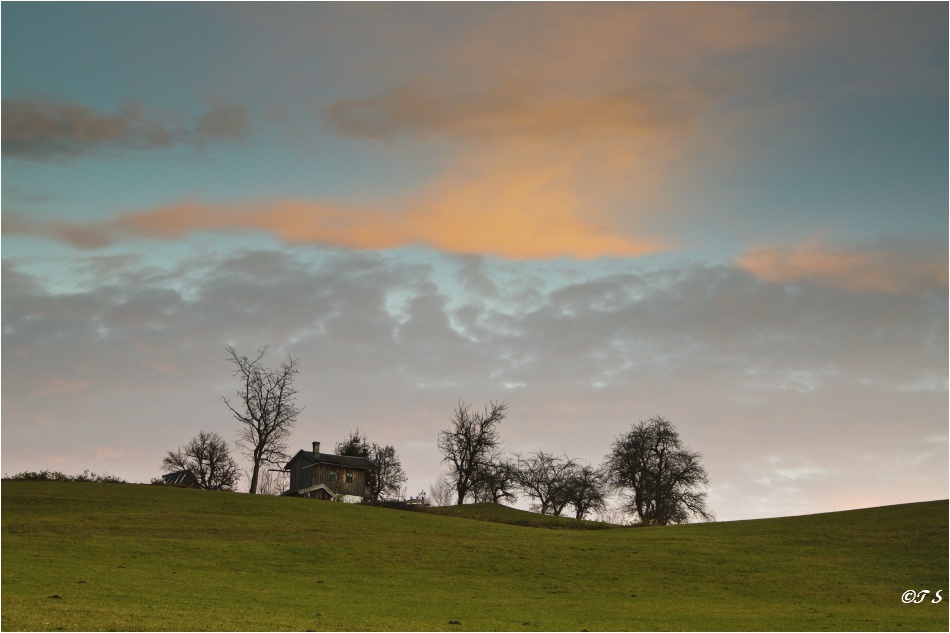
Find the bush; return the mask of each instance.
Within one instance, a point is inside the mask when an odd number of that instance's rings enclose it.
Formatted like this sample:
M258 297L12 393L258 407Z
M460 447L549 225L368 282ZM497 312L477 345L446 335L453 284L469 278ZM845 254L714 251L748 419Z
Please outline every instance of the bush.
M58 471L43 470L38 472L30 471L24 471L16 474L11 477L4 475L4 479L15 481L59 481L82 482L105 483L128 483L117 476L106 474L102 476L88 470L84 470L81 474L70 476Z
M420 504L411 504L404 501L390 500L382 500L375 504L369 503L366 505L377 505L378 507L408 511L419 512L425 512L428 506Z

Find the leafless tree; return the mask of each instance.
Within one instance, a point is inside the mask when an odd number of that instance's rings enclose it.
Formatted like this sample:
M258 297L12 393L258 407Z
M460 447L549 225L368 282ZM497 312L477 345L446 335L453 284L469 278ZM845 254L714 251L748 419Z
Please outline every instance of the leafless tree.
M600 511L605 507L606 497L605 478L602 472L589 465L576 465L567 475L564 492L568 502L573 508L575 512L575 518L579 520L584 518L588 513Z
M456 491L457 504L462 504L468 496L474 494L479 475L484 472L487 465L499 461L501 454L501 443L497 426L506 418L508 404L491 401L485 408L484 413L473 412L470 406L460 401L453 413L451 420L451 428L440 432L438 438L438 447L443 456L443 461L449 464L448 479Z
M538 451L524 457L517 455L516 480L519 488L529 497L537 499L540 513L545 515L549 513L559 516L570 502L567 493L568 480L576 465L574 461L565 457L559 457L543 451Z
M437 506L447 506L452 505L453 493L453 488L444 475L440 475L434 483L429 486L429 500L432 505Z
M624 507L619 507L612 505L605 504L603 508L594 511L595 520L616 525L627 525L631 523L631 517L626 511Z
M476 503L513 503L518 499L515 493L516 483L516 466L509 461L502 459L498 461L484 464L477 473L473 493Z
M188 471L202 489L232 490L240 478L239 466L231 457L226 441L218 433L203 431L176 451L169 451L162 461L162 469L167 472Z
M605 463L612 484L627 496L627 507L645 525L663 525L688 522L693 516L703 520L713 520L714 516L706 504L706 493L699 488L708 485L708 477L700 462L701 454L686 449L672 423L662 417L655 417L632 427L631 431L615 439Z
M371 447L369 459L374 462L376 469L370 474L370 487L371 501L376 504L382 499L397 499L403 495L403 489L407 479L396 451L392 445L380 446L374 443Z
M258 481L257 494L278 496L284 493L289 487L289 471L278 469L267 468L260 471ZM249 479L250 479L250 472L246 471Z
M293 383L298 371L299 360L290 356L276 369L265 367L261 361L267 348L260 349L253 359L238 355L234 347L228 346L229 360L234 366L234 376L240 380L241 388L236 392L239 403L234 407L226 397L222 399L242 426L237 442L253 465L248 493L257 494L261 468L267 465L281 465L286 458L286 442L301 410L295 403L296 392Z

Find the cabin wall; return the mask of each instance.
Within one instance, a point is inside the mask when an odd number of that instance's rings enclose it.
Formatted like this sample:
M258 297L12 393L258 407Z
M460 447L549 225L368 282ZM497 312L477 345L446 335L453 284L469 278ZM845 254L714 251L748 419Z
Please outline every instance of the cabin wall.
M303 466L309 466L304 459L295 459L290 464L290 479L289 490L294 491L313 486L313 468Z
M290 475L289 490L296 491L316 485L324 484L336 494L351 495L363 497L368 496L367 477L367 471L340 465L320 463L312 466L312 462L301 458L293 460L289 465ZM347 482L347 475L352 476L352 481Z
M322 500L327 501L331 499L331 495L325 490L321 489L315 489L317 490L310 491L303 494L304 497L310 499Z
M366 471L361 469L349 468L345 466L321 463L311 468L313 480L310 485L324 484L337 494L352 495L364 497L367 493L366 476ZM347 475L352 475L352 482L347 482Z

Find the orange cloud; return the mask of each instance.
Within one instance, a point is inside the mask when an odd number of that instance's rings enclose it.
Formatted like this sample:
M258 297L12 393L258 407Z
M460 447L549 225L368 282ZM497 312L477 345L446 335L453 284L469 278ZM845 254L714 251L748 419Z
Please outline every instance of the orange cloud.
M303 201L280 201L271 203L223 205L187 203L122 215L114 219L95 223L37 222L12 214L4 218L3 232L39 235L85 249L98 249L126 238L178 239L197 232L261 232L295 244L317 243L357 249L384 249L419 244L450 252L464 254L491 254L515 260L564 257L586 259L604 256L631 256L654 252L665 247L659 241L630 239L584 220L575 213L572 205L559 198L565 194L556 190L537 192L530 182L510 183L494 197L488 190L440 191L416 211L402 212L349 208ZM519 201L540 205L534 212L519 205Z
M540 81L569 82L586 87L621 77L669 77L693 73L696 77L708 76L719 56L806 45L823 16L801 16L802 12L781 5L745 3L551 3L547 4L511 4L499 5L466 20L466 28L452 38L451 43L439 52L438 58L468 84L479 84L487 78L504 74L536 78ZM426 49L427 61L433 58L431 50Z
M325 122L330 129L344 135L389 141L400 136L418 137L439 136L468 139L491 139L523 136L540 138L585 136L611 134L633 134L688 124L696 113L708 107L727 88L727 84L675 85L655 81L641 85L626 85L585 95L558 94L531 80L509 78L484 90L455 92L431 81L416 80L390 91L365 98L349 98L333 104L326 109Z
M807 281L857 292L881 292L891 294L900 294L919 291L946 291L948 284L948 255L946 249L937 244L892 242L863 246L830 243L822 238L813 238L801 244L753 249L741 256L737 261L739 267L754 275L773 282L783 283Z
M637 196L627 195L641 184L636 176L624 181L609 176L599 183L595 179L615 168L618 157L607 148L596 148L586 144L561 144L514 139L503 143L493 143L455 158L420 196L420 207L426 211L413 217L420 232L424 231L446 248L457 251L462 244L470 246L465 252L499 254L514 259L568 257L589 259L601 256L633 257L670 249L669 245L641 226L620 227L609 208L616 199L638 200ZM635 202L624 209L633 217L638 216ZM597 164L592 175L584 161L592 159ZM645 167L641 175L653 174L652 170ZM642 200L650 195L643 192Z
M722 7L712 12L696 6L697 13L634 7L564 5L525 9L512 5L468 21L461 34L437 45L442 66L426 66L429 76L398 82L391 89L336 101L324 111L324 123L330 130L346 136L386 142L440 140L447 156L429 185L414 195L413 207L423 211L403 217L426 242L453 251L503 254L508 257L558 257L635 256L670 248L655 236L667 234L690 210L675 201L683 190L678 185L711 156L719 169L733 159L735 148L728 141L728 128L736 123L716 105L733 96L742 82L715 64L716 56L774 46L792 31L776 12Z

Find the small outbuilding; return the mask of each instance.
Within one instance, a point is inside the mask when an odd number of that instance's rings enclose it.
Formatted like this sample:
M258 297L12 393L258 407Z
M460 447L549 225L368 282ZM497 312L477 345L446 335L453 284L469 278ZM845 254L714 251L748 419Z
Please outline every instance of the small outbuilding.
M284 494L320 500L361 501L370 497L369 476L376 469L376 465L369 459L362 457L341 456L320 452L320 442L315 441L311 451L300 450L288 461L284 469L290 473L290 481L289 490Z
M182 470L163 475L162 479L165 485L169 485L178 487L197 488L201 488L201 487L198 481L190 471L186 470Z

